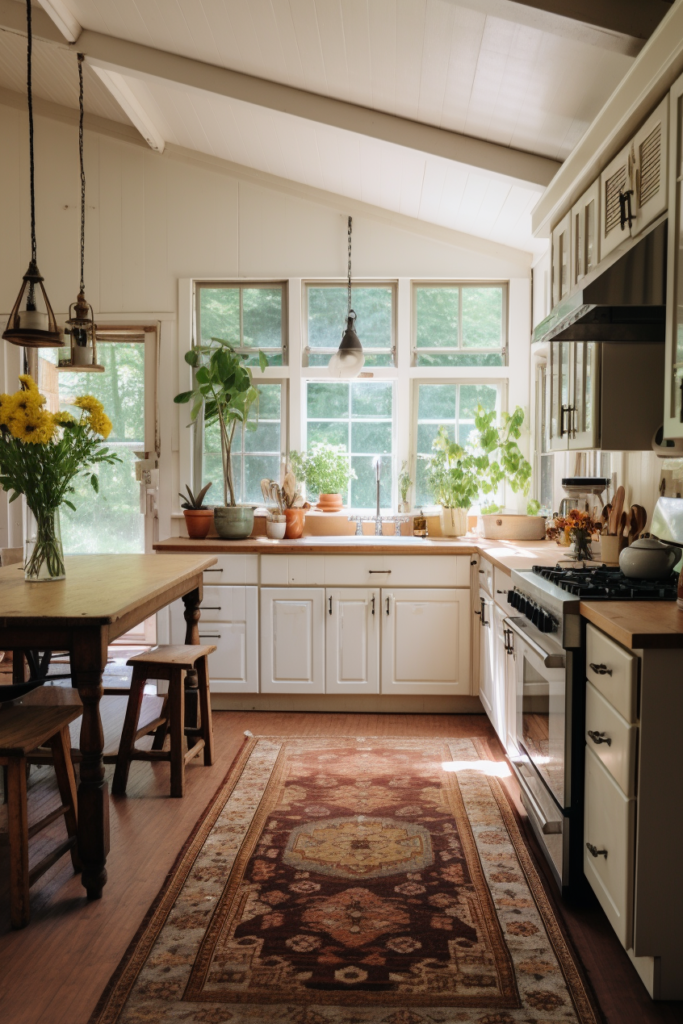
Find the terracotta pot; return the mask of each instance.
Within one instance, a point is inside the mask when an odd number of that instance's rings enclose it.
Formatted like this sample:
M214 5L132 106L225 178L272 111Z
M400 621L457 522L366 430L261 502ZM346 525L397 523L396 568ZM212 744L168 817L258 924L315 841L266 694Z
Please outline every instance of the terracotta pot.
M321 511L326 512L337 512L341 511L343 507L343 503L341 494L325 494L321 493L316 508Z
M185 509L183 510L188 536L193 539L202 539L206 538L210 529L213 519L213 509Z
M301 537L303 532L305 515L305 509L301 508L289 508L284 511L286 519L286 524L285 537L288 539L296 539Z

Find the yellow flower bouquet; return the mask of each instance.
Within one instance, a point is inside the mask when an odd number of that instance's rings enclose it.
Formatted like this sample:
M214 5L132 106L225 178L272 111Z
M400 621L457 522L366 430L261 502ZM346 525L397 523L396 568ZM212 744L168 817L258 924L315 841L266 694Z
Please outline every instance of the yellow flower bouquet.
M59 521L59 508L62 503L75 510L75 506L68 496L74 492L72 482L79 473L91 471L97 464L119 462L119 457L101 444L113 429L101 402L91 395L80 396L72 402L78 412L77 416L67 412L50 413L45 407L46 401L30 375L20 375L21 389L13 394L0 394L0 484L4 491L11 492L10 503L23 494L30 513L25 540L25 579L33 581L62 579L65 573ZM94 491L98 491L98 476L91 472L90 481Z

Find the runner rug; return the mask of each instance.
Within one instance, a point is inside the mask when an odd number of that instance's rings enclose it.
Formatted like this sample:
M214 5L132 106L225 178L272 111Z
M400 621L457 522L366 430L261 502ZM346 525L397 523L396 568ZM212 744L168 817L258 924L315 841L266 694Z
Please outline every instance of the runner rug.
M598 1018L529 855L497 773L505 766L488 759L485 746L475 739L383 738L265 738L250 738L181 855L93 1015L90 1024L453 1024L597 1024Z

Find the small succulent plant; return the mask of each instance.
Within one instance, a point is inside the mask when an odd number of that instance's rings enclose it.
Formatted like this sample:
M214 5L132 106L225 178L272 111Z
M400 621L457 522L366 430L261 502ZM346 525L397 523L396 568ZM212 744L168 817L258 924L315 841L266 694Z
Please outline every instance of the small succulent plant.
M212 482L208 482L195 496L189 485L186 485L187 496L179 492L179 496L182 500L181 504L181 508L187 510L202 510L204 507L203 500L207 492L212 485Z

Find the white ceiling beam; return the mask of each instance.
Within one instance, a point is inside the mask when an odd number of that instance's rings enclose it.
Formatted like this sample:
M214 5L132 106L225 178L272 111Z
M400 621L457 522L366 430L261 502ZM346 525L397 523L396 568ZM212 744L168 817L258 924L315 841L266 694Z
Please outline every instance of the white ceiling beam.
M0 0L0 30L25 36L27 32L26 25L26 8L24 3L17 2L17 0ZM64 44L66 38L51 18L44 11L34 7L32 13L32 27L34 39L59 44Z
M351 103L305 91L91 31L83 30L77 49L85 54L89 65L146 80L158 80L179 87L222 96L384 141L482 170L493 176L525 186L546 187L560 166L558 161L374 110Z
M164 138L149 115L133 92L126 78L117 72L100 67L96 65L91 65L94 72L102 82L130 120L152 149L160 153L164 153L165 143Z
M68 42L75 43L78 39L82 31L82 27L66 5L62 0L37 0L43 9Z

